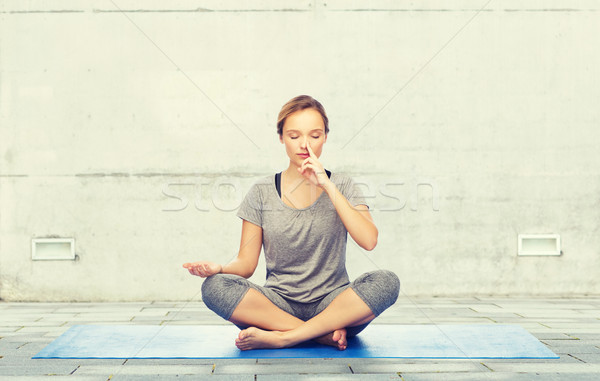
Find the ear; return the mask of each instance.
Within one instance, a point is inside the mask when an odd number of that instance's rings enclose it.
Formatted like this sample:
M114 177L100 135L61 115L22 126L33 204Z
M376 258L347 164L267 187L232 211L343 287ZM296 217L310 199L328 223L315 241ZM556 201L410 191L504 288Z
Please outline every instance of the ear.
M329 135L325 134L324 136L324 140L323 142L324 144L327 140L327 136Z
M281 135L279 135L279 139L282 144L284 143L283 138L283 136Z

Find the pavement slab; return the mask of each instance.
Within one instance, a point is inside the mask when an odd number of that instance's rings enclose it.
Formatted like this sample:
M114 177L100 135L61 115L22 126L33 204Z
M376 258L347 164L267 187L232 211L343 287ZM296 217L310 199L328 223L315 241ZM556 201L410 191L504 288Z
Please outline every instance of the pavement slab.
M600 380L600 318L600 298L463 297L459 298L401 297L397 303L381 315L373 324L496 324L518 324L530 332L549 348L560 355L560 359L532 360L499 359L489 360L441 359L240 359L132 359L128 360L62 359L30 359L34 355L71 326L79 324L117 324L184 325L229 324L215 315L201 302L173 302L165 301L126 303L12 303L0 302L0 380L34 380L81 380L85 381L144 380L422 380L561 380Z

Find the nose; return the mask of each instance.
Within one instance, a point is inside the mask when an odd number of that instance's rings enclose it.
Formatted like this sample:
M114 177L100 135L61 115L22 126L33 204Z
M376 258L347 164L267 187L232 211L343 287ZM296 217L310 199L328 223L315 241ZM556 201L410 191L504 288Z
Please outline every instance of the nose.
M307 143L308 139L306 137L299 139L301 140L300 145L301 143L301 148L305 148L307 147Z

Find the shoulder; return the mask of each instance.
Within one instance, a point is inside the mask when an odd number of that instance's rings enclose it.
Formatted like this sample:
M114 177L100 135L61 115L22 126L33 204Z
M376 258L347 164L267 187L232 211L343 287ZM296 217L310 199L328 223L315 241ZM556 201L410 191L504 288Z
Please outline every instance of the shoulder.
M268 185L273 184L275 174L272 175L264 176L263 176L257 179L253 184L253 186L255 186Z
M353 185L354 182L351 176L347 175L349 174L334 172L332 170L331 180L336 186L341 187L346 187L352 185Z
M363 193L360 186L362 184L361 180L356 180L348 174L342 173L332 173L331 180L342 194L347 197L355 199ZM357 200L357 202L362 202L361 200Z
M269 187L274 186L274 174L267 176L263 176L255 180L249 189L248 194L255 195L261 195L265 194L269 191Z

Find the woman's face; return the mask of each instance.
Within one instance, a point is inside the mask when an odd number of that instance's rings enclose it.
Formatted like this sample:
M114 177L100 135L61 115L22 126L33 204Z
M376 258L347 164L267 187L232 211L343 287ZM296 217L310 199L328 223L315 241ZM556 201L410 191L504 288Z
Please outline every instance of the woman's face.
M281 143L285 144L287 154L291 162L299 166L308 156L308 151L307 144L310 144L311 149L318 158L321 154L323 145L326 141L327 137L322 116L317 110L311 108L295 112L288 116L285 121L280 138Z

